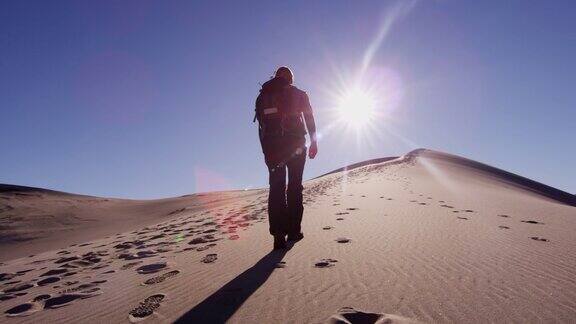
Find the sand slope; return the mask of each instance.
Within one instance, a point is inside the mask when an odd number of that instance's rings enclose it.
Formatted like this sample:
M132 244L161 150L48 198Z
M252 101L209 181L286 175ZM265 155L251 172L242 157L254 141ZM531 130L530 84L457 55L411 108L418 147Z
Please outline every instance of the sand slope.
M417 150L397 159L330 174L305 182L306 207L303 225L305 239L285 251L271 252L271 239L266 225L266 190L217 193L153 201L102 200L97 198L34 190L23 191L38 196L22 196L15 190L1 190L2 233L15 233L0 245L4 262L0 267L0 310L6 323L69 322L97 323L138 321L155 322L307 323L470 322L572 322L576 320L576 207L576 198L572 195L492 167L449 154L426 150ZM73 215L74 222L60 225L70 233L79 233L71 245L64 236L40 231L37 219L57 230L60 223L35 216L49 214L60 220L61 215ZM79 241L94 227L101 236ZM31 257L21 251L45 251ZM36 236L42 237L23 241L17 238ZM7 215L19 223L6 222Z
M259 190L221 192L189 195L175 198L152 200L133 200L93 197L73 194L37 188L0 184L0 261L7 260L74 244L79 244L91 240L157 223L185 210L189 212L202 210L224 204L239 197L257 195Z

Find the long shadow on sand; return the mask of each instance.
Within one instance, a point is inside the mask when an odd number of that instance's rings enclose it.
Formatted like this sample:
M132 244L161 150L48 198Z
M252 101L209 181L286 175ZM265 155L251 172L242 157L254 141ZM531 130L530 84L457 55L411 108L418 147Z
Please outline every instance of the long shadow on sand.
M278 264L283 258L289 249L271 251L256 263L256 264L239 275L179 318L174 323L182 324L185 323L223 323L230 319L233 315L250 296L268 279L272 272L276 269Z

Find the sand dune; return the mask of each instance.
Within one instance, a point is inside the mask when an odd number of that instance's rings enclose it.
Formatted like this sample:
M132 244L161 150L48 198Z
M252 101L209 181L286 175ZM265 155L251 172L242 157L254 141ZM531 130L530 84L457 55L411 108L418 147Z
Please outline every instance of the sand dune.
M0 261L32 254L73 244L79 244L94 239L155 224L183 212L191 212L219 206L240 197L248 197L259 194L259 190L221 192L190 195L174 198L154 200L133 200L93 197L36 188L8 185L0 185Z
M0 187L0 310L6 323L69 322L105 322L292 323L537 322L574 322L576 318L576 207L576 196L536 182L465 158L429 150L416 150L404 156L362 163L305 182L304 240L287 250L272 252L266 217L267 190L222 192L146 201L90 197L38 189L5 185Z

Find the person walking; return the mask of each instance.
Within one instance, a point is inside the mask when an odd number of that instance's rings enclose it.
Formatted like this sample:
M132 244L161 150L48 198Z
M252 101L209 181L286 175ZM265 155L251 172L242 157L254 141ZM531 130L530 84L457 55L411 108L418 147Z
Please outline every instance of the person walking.
M283 66L278 68L273 78L264 83L256 100L255 117L259 123L259 136L262 149L269 174L269 193L268 202L269 230L274 239L273 249L286 249L286 240L293 242L301 240L304 236L301 230L301 223L304 209L303 204L303 192L302 180L307 151L305 135L307 128L310 139L310 146L308 150L309 159L314 159L318 151L317 144L315 123L312 108L307 94L293 85L294 75L288 67ZM288 182L286 185L286 175L288 175Z

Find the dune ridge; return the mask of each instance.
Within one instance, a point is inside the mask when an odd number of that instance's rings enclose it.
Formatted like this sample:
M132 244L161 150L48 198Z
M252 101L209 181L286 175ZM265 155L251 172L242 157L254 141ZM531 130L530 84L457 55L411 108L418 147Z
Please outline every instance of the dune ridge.
M442 152L425 149L418 149L408 153L405 157L412 158L427 158L436 159L481 171L493 177L533 192L572 206L576 206L576 195L566 192L544 184L530 179L501 169L479 162L462 157Z

